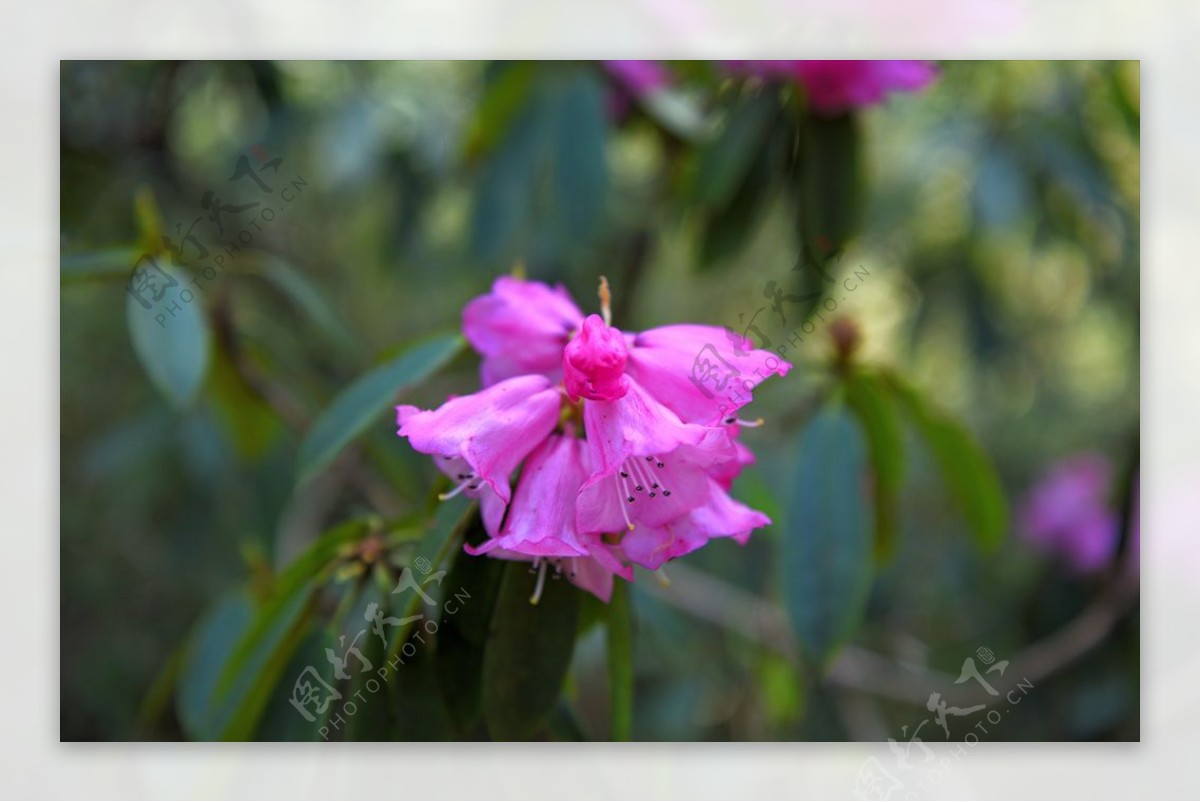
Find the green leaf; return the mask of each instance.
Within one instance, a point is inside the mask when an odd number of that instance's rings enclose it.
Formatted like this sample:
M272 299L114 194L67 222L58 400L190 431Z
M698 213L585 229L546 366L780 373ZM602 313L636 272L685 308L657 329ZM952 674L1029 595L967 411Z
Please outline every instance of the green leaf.
M487 153L495 147L497 140L505 134L516 116L529 99L536 74L536 64L528 61L497 65L495 76L485 88L469 130L464 139L466 155L469 160Z
M517 235L525 228L531 217L537 181L541 172L547 138L553 134L555 120L553 105L548 101L547 92L535 90L499 144L489 155L475 185L475 198L471 227L471 251L475 258L486 263L500 262L512 257Z
M483 656L492 614L506 562L488 557L470 555L460 549L443 583L445 589L441 619L438 626L438 642L435 663L441 696L459 731L465 734L478 722L482 711ZM488 538L475 506L475 514L466 531L465 542L478 546Z
M791 129L778 125L773 127L764 146L759 148L752 165L728 203L710 212L702 235L699 264L703 270L737 254L746 247L760 223L776 188L777 180L786 168Z
M463 349L464 341L459 334L449 334L428 339L410 347L400 355L366 373L339 394L313 424L301 445L298 460L298 481L302 483L313 477L326 466L353 440L384 415L401 394L427 378L445 365Z
M259 626L263 614L246 591L238 592L225 596L200 624L195 636L189 639L176 692L177 705L182 726L191 738L204 741L249 739L279 680L281 674L304 635L309 611L309 594L306 586L279 605L272 605L268 626ZM236 673L228 674L229 660L252 638L251 646Z
M213 358L207 385L207 397L216 415L228 433L238 454L242 459L251 460L262 456L281 430L280 422L274 410L268 405L249 387L233 365L224 350L218 348Z
M802 243L820 253L830 253L843 247L857 231L862 217L863 195L861 139L856 116L844 115L834 118L809 117L802 123L800 161L798 176L799 226Z
M62 255L60 259L60 279L63 284L88 280L111 279L119 278L128 279L135 263L142 254L142 249L136 245L116 246L96 251Z
M916 391L893 374L888 379L903 409L910 418L932 455L952 496L960 508L979 544L987 549L994 549L1002 542L1008 528L1009 514L1006 496L992 462L977 440L960 424L934 409L922 399Z
M823 665L834 651L851 636L862 619L872 576L871 545L872 511L863 491L867 454L865 438L858 423L843 406L830 406L822 410L809 424L801 440L783 550L786 603L798 641L806 657L814 664Z
M355 340L319 289L305 276L283 260L275 257L267 257L258 272L261 276L284 294L301 312L307 316L335 347L347 354L355 353L358 349Z
M558 119L551 165L554 194L552 208L568 244L575 247L587 242L601 226L604 216L608 185L608 172L605 149L608 132L604 88L598 77L590 70L579 69L572 72L566 79L556 103Z
M629 741L632 734L633 710L633 626L629 587L626 582L614 580L613 594L607 612L607 655L610 683L611 741Z
M188 288L190 282L184 273L161 264L157 269L168 278L161 281L162 297L156 301L151 292L143 292L140 299L130 292L126 292L126 318L135 353L154 386L174 405L181 408L189 404L200 387L207 370L210 352L209 324L199 295Z
M707 118L699 104L688 95L674 87L660 87L644 93L637 97L636 101L645 111L648 116L664 128L684 140L690 142L699 142L712 134L713 121Z
M555 706L573 653L580 593L566 579L546 577L539 604L530 603L538 576L525 562L511 562L506 566L496 602L489 638L485 648L483 678L483 700L484 720L493 739L509 741L530 739Z
M896 544L897 504L904 477L905 461L903 433L898 413L888 385L876 375L857 371L846 378L846 401L863 425L869 447L874 477L873 493L875 512L875 554L878 561L887 560L894 552Z
M769 128L779 109L778 99L772 91L766 90L741 96L728 111L724 128L710 142L700 149L695 180L695 193L698 201L705 205L721 207L727 203L741 183L755 156L763 148Z

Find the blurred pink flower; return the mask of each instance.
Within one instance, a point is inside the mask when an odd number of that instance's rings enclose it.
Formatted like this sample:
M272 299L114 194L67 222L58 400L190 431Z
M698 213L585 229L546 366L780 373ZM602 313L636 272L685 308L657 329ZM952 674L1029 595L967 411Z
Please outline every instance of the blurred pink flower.
M1021 511L1022 527L1027 540L1037 548L1062 560L1077 573L1091 573L1107 565L1115 555L1119 534L1118 516L1109 508L1110 466L1104 457L1094 454L1081 454L1057 464L1029 495Z
M670 72L657 61L637 60L609 60L602 62L606 71L633 95L639 96L667 85L671 82Z
M820 114L833 115L861 107L881 103L892 91L916 91L928 85L936 76L936 69L929 62L900 60L880 61L798 61L731 61L723 63L730 72L753 75L766 79L782 79L795 81L805 88L810 106Z

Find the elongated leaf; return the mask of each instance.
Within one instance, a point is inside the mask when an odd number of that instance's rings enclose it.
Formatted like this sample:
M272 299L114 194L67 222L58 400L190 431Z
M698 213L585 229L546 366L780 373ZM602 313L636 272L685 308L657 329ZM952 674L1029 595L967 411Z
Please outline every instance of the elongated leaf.
M310 479L333 460L341 450L387 412L400 394L427 378L450 361L462 348L465 343L459 334L451 334L432 338L413 346L395 358L365 374L344 390L314 422L300 447L298 473L300 483Z
M978 542L985 548L994 549L1001 543L1008 529L1009 513L1004 491L992 462L977 440L960 424L934 409L914 390L896 376L888 375L889 383L894 389L903 409L911 419L938 466L944 481L961 510Z
M576 248L588 241L600 227L603 221L608 184L608 173L605 150L608 128L603 84L592 71L579 69L569 76L556 104L558 120L551 165L554 193L552 207L567 242Z
M859 424L843 406L828 406L809 423L801 441L784 545L785 595L791 621L804 654L813 664L824 665L834 650L852 635L863 615L872 574L871 547L872 510L863 490L867 456L866 442Z
M647 115L664 128L687 142L698 142L711 135L713 124L696 101L688 95L675 87L659 87L639 95L636 99Z
M801 160L798 174L800 234L802 243L821 252L833 252L843 247L857 231L861 221L863 201L861 137L855 116L846 115L830 119L817 117L809 117L802 126Z
M478 260L489 263L505 262L513 255L516 237L528 224L533 208L537 180L544 166L545 145L554 132L555 118L553 105L545 92L535 88L498 145L489 155L478 178L471 224L471 252Z
M778 124L772 128L765 143L754 156L752 164L728 202L722 206L711 211L706 222L701 241L699 267L705 269L735 255L746 247L762 220L776 189L779 177L784 174L787 165L790 129Z
M608 607L607 630L607 654L610 684L611 741L627 741L631 739L633 718L633 627L629 588L626 582L615 581L612 598Z
M874 545L877 560L886 560L894 552L896 541L897 515L897 500L903 482L905 463L903 432L897 410L888 385L874 374L856 372L848 378L845 385L847 402L862 424L867 438L874 475L875 536Z
M275 610L271 625L262 632L237 674L225 681L225 671L230 659L250 633L260 615L248 593L238 592L224 597L202 622L186 649L176 694L180 720L189 736L197 740L244 740L250 737L283 671L304 634L308 604L308 594L305 588Z
M489 638L485 648L483 678L483 702L484 720L493 739L510 741L529 739L556 705L574 648L579 592L565 579L547 577L539 604L529 603L538 578L527 563L513 562L506 566L496 602Z
M142 254L141 248L137 244L111 247L96 251L68 254L63 254L60 259L60 277L62 284L88 280L128 278L133 269L134 265Z
M436 672L443 701L453 717L460 732L466 735L479 719L482 711L483 654L496 598L505 565L503 561L481 556L472 556L459 549L444 583L445 592L438 630L438 644L435 658ZM467 544L479 545L488 537L477 514L465 535Z
M303 274L281 259L269 256L262 265L260 272L263 277L280 291L302 312L311 320L333 345L345 353L352 353L356 347L355 340L323 295Z
M177 407L188 406L201 385L207 370L210 352L209 324L199 295L190 288L190 281L185 274L160 263L153 269L147 265L146 270L157 270L158 290L126 291L126 318L134 350L153 385Z
M522 61L508 64L497 65L495 75L485 88L469 130L464 140L467 159L473 159L488 153L495 145L498 139L505 134L522 107L529 99L536 74L536 65L532 62Z
M737 189L755 157L766 140L769 127L778 112L778 102L773 92L760 91L739 99L728 112L725 126L712 141L701 149L695 180L695 195L701 204L720 207L726 204Z

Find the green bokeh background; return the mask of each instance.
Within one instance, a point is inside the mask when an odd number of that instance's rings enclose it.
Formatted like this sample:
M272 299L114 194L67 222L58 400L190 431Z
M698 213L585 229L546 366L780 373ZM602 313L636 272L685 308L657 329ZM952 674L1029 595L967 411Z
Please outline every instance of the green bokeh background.
M181 63L63 62L61 88L61 476L61 737L66 740L181 738L172 714L138 718L153 682L204 611L263 562L282 567L331 524L369 509L369 501L329 474L296 490L297 433L228 379L228 366L217 356L195 403L178 411L154 390L130 345L123 269L84 275L68 268L68 257L139 244L135 197L153 197L168 233L199 215L203 190L224 186L238 157L260 144L308 183L240 261L248 266L282 265L316 290L308 308L267 278L230 272L203 284L205 308L231 322L250 358L312 417L344 386L402 343L457 327L462 307L520 260L530 278L564 283L585 311L595 311L598 276L612 281L618 326L636 330L680 321L729 326L763 306L766 281L786 282L799 252L795 214L783 190L766 193L729 255L705 263L701 245L710 213L694 197L697 143L672 134L636 103L628 117L608 113L614 82L598 63L531 67L535 82L586 80L606 94L600 128L567 135L604 137L608 181L594 223L575 227L544 185L512 168L533 145L495 135L504 120L485 100L507 67L480 63ZM862 329L864 362L893 367L978 434L1015 504L1052 462L1081 450L1106 454L1120 474L1136 459L1139 406L1139 71L1136 62L943 63L933 86L860 113L864 203L861 226L838 270L867 275L837 309ZM928 458L915 446L901 504L899 548L878 576L856 644L904 663L955 675L963 660L985 646L1004 659L1071 620L1097 593L1097 580L1074 577L1024 544L1015 525L996 553L981 552L951 505ZM635 584L635 738L679 740L896 738L928 714L920 707L813 682L738 631L702 622L647 591L648 574ZM1018 714L1007 715L988 740L1137 739L1139 702L1137 609L1097 647L1038 685ZM798 440L827 376L828 324L817 320L804 345L787 353L797 370L761 386L753 408L768 424L743 435L760 459L737 484L737 495L780 520ZM784 532L777 526L757 532L746 547L718 540L683 562L759 597L780 598L775 552ZM365 437L366 449L401 506L420 504L436 478L427 459L412 452L384 419ZM567 693L586 732L604 737L604 638L595 630L578 644ZM675 65L681 99L718 120L736 88L709 64ZM477 387L477 359L467 354L407 398L424 407ZM538 198L498 247L481 245L481 207L514 212L531 193ZM766 311L758 321L768 336L783 343L801 322Z

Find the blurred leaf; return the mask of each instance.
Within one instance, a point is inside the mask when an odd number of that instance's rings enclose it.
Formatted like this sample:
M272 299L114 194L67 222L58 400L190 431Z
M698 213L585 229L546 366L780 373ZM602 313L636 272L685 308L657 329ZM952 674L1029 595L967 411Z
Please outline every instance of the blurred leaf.
M761 150L766 140L769 127L778 112L778 99L772 91L759 91L752 94L743 94L727 112L725 126L713 139L699 150L695 186L696 199L702 204L721 207L726 205L740 184L755 157Z
M1005 495L991 460L976 439L961 425L933 409L909 386L892 373L888 379L904 409L932 454L945 482L980 544L989 550L998 547L1007 532L1009 515Z
M314 476L334 459L340 451L382 416L401 394L427 378L449 362L463 348L464 339L456 333L430 338L410 347L401 355L366 373L341 392L313 423L300 447L298 462L298 482L303 483Z
M687 94L674 87L659 87L643 93L635 98L637 103L643 108L648 116L664 128L680 138L692 143L699 142L712 134L713 121L705 116L703 109Z
M210 350L209 323L199 296L186 288L189 281L183 273L164 266L159 269L177 283L165 290L162 300L145 307L132 294L126 293L126 319L135 352L154 386L177 407L184 407L192 400L199 388L207 370ZM180 295L186 291L192 300L184 301Z
M765 216L765 212L774 193L778 179L786 169L790 129L777 124L772 129L764 146L758 149L752 165L728 203L715 209L708 215L701 240L699 265L703 270L733 256L745 248Z
M872 576L870 533L872 525L871 507L864 497L863 486L867 460L866 443L860 426L843 406L828 406L816 415L806 429L800 443L798 461L783 548L786 604L800 645L807 658L818 666L825 663L833 651L850 637L862 619Z
M506 132L523 105L528 101L538 66L534 62L518 61L497 66L495 77L487 83L468 132L465 137L465 154L469 161L488 153Z
M477 179L471 225L471 250L475 258L486 263L500 262L511 256L512 246L516 236L525 226L530 217L547 137L553 133L553 109L544 91L536 91L518 115L500 143L490 154Z
M356 342L337 314L326 300L324 295L308 278L280 258L267 257L261 267L260 274L283 293L297 308L309 318L334 346L344 353L351 354L358 351Z
M554 189L553 209L569 244L576 247L590 238L603 222L608 184L608 172L605 149L608 130L603 83L591 70L578 69L572 72L561 89L557 104L558 120L551 165Z
M95 251L62 255L60 261L60 281L64 284L92 279L128 279L135 263L142 254L142 249L136 245L113 247Z
M863 426L869 447L874 476L875 536L875 554L878 561L886 560L893 554L896 546L897 500L904 479L905 459L903 433L898 413L888 385L873 374L856 371L849 376L845 384L847 402Z
M217 417L227 430L239 456L244 459L254 459L262 455L280 432L281 426L275 412L255 393L247 386L222 349L218 349L214 357L207 384L209 396Z
M438 631L438 643L435 663L441 696L461 733L466 732L477 723L481 715L482 697L483 656L493 609L506 562L488 557L472 556L460 549L444 582L445 592ZM475 514L467 526L464 542L477 546L488 538L476 508Z
M141 248L151 254L163 252L163 236L166 229L163 223L160 211L152 190L149 186L142 186L135 192L134 205L135 223L139 232Z
M855 115L844 115L833 118L807 117L801 127L801 148L798 174L799 228L802 243L829 253L842 248L856 233L862 218L864 190L862 176L861 136Z
M176 695L180 720L189 737L198 740L245 740L251 737L258 720L278 682L280 675L303 636L308 605L308 590L306 586L283 602L268 607L270 617L265 626L261 625L267 611L260 611L246 592L240 591L224 596L201 623L195 636L189 641ZM253 633L253 639L236 673L228 673L229 662Z
M611 741L629 741L632 734L633 712L633 615L628 583L620 580L614 580L613 594L607 612L607 657L610 683Z
M556 705L570 662L574 646L579 593L565 578L546 577L539 604L530 604L538 574L525 562L510 562L505 568L494 611L489 638L485 649L483 675L483 707L486 724L493 739L508 741L525 740L531 737Z

